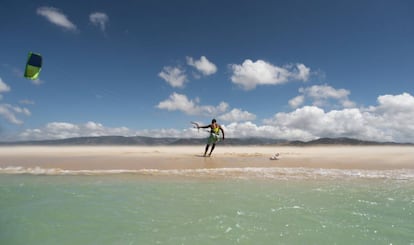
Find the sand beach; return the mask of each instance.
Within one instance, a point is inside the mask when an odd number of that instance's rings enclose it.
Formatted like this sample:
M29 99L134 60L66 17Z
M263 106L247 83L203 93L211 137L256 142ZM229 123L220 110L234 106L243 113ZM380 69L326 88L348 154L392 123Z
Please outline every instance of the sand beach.
M55 168L67 170L100 170L123 169L129 170L156 169L162 170L169 169L201 169L224 168L264 168L269 167L344 169L388 170L397 169L414 169L414 146L309 146L303 147L281 146L217 146L212 157L203 157L204 146L198 145L196 146L6 146L0 147L0 168L12 167L35 168ZM269 160L275 153L279 153L278 160Z

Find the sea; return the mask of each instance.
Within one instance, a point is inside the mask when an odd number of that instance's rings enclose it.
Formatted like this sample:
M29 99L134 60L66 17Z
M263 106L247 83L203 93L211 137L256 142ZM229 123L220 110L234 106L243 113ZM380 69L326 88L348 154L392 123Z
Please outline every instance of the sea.
M192 244L377 244L414 244L414 171L409 169L389 170L357 170L290 168L247 168L152 170L85 170L71 171L51 169L10 167L0 169L0 245L95 244Z

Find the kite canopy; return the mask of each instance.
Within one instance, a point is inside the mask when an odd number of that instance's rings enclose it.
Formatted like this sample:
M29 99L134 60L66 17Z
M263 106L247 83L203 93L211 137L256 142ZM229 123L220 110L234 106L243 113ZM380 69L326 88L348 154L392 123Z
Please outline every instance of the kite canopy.
M34 80L38 79L39 74L41 70L42 64L42 55L30 52L29 51L28 59L26 65L24 76L25 77Z

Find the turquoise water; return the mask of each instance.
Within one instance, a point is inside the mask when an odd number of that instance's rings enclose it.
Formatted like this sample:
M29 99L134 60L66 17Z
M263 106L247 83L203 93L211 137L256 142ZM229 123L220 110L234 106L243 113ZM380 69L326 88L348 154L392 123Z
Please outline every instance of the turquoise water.
M13 173L3 168L0 175L0 244L196 244L414 244L414 177L406 171L384 171L370 172L310 170L251 169L188 171L129 173L60 173L28 170L24 173Z

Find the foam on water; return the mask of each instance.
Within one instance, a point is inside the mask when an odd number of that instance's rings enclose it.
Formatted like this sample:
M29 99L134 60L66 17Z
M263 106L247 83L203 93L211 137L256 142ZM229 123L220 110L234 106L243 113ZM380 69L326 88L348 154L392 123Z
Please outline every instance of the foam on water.
M414 180L414 169L379 170L347 169L333 169L311 168L280 168L276 167L266 168L259 167L259 168L250 167L242 168L216 168L194 169L170 169L166 170L154 169L141 169L137 170L123 169L99 170L68 170L56 168L43 168L37 167L33 168L19 167L6 167L0 169L0 174L18 174L41 175L103 175L126 174L133 174L147 176L167 176L190 177L208 177L219 178L221 177L243 179L255 178L266 179L304 179L327 178L333 179L338 178L384 179L401 180Z
M246 168L163 170L72 170L11 167L0 169L0 244L69 244L280 244L414 244L413 230L414 206L414 179L413 170L357 170L290 168ZM180 178L168 178L176 175Z

